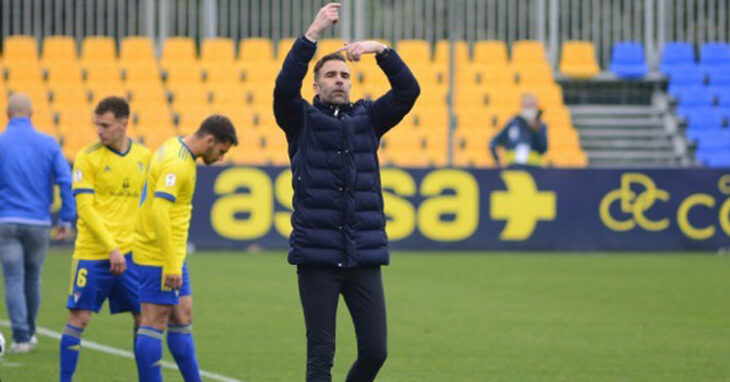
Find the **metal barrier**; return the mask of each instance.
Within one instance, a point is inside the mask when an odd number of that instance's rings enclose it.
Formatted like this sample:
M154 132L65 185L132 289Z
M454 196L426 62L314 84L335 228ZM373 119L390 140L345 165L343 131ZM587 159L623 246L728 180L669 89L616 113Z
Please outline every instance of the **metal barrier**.
M681 40L697 43L709 41L727 41L730 36L730 0L411 0L350 0L343 3L341 22L324 36L347 39L380 38L394 42L401 39L423 39L433 42L442 39L461 39L471 43L478 40L493 39L509 42L525 39L533 39L545 42L551 62L556 63L562 42L575 39L594 41L601 63L606 66L610 57L610 49L616 41L632 40L644 42L650 64L656 64L664 41ZM236 40L254 35L276 39L301 35L325 1L321 0L2 0L0 7L0 37L16 34L34 35L39 41L46 35L61 34L76 36L79 40L88 35L107 35L119 38L129 35L147 35L159 41L170 35L182 35L200 39L216 36L230 37Z

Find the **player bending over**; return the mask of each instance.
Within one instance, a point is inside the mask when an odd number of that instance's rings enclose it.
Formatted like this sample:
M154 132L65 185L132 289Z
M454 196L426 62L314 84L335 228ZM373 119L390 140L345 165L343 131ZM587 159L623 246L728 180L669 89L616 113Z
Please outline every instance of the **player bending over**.
M143 191L141 209L136 228L133 256L139 265L140 293L142 308L142 320L135 347L140 382L162 382L160 362L162 358L162 335L167 327L167 344L186 382L201 381L192 334L192 301L190 279L185 261L187 240L196 181L196 160L199 156L207 166L222 159L231 146L238 143L234 127L230 120L223 116L215 115L206 119L195 133L189 136L170 138L153 155L149 163L147 182Z

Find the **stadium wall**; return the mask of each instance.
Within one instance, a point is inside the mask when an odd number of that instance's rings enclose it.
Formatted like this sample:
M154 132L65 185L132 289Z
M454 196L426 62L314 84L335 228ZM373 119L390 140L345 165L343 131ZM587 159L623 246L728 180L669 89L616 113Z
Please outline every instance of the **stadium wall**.
M385 168L381 171L388 233L392 249L465 250L713 250L730 246L730 172L726 170L692 169L610 170L598 169L481 170L452 168L430 169L409 169ZM274 167L200 167L189 240L198 248L221 249L242 249L249 248L286 249L291 228L291 173L288 168Z

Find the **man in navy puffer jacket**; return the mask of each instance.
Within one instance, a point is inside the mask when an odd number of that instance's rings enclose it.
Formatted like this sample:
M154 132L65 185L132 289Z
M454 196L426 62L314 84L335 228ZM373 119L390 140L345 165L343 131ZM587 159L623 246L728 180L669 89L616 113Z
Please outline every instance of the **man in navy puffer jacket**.
M373 381L387 355L385 305L380 266L389 262L377 152L380 138L410 111L420 92L417 81L396 52L375 41L366 41L347 44L341 49L350 61L359 61L363 54L375 54L377 63L389 79L392 89L375 101L361 100L351 104L349 97L351 85L350 72L344 58L339 52L322 57L314 67L316 95L311 105L302 98L300 91L310 61L315 53L317 40L323 31L337 21L340 4L330 3L321 9L305 35L296 40L285 60L274 90L274 110L277 122L286 134L293 175L293 231L290 238L289 262L298 266L300 296L307 330L307 381L331 381L330 371L334 357L336 308L341 292L353 318L358 341L358 357L348 374L347 381Z

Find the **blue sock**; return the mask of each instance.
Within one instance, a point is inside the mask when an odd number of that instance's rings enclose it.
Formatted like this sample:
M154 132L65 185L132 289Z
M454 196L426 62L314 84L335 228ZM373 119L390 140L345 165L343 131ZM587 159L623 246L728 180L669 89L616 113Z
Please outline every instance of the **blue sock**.
M162 331L146 326L141 326L137 332L137 336L135 346L135 357L137 361L138 376L140 382L162 382L162 377L160 361L162 360Z
M201 382L198 362L196 356L195 347L192 335L192 327L189 325L168 325L167 342L168 348L173 356L183 377L186 382Z
M84 329L67 324L64 329L60 344L60 382L71 382L79 359L81 338Z

